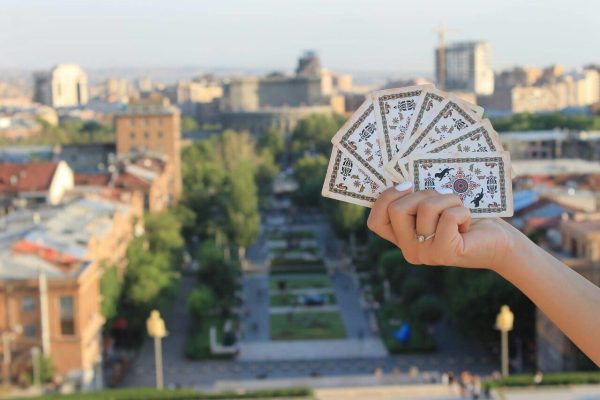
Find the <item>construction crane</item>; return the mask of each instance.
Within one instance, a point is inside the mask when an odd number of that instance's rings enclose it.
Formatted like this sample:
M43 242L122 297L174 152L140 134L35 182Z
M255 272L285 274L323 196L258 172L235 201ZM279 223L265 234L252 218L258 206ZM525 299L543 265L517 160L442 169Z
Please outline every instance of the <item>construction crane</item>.
M440 89L445 89L445 37L446 33L453 32L460 32L460 30L447 28L441 24L436 27L434 31L438 34L438 59L437 84Z

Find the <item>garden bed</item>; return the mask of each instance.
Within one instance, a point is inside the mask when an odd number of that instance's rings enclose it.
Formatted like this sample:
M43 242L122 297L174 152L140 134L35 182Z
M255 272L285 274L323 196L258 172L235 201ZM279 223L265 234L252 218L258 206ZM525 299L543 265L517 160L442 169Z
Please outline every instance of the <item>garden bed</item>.
M306 340L329 339L341 339L346 337L346 332L339 312L307 312L305 313L276 314L270 315L270 336L271 340Z

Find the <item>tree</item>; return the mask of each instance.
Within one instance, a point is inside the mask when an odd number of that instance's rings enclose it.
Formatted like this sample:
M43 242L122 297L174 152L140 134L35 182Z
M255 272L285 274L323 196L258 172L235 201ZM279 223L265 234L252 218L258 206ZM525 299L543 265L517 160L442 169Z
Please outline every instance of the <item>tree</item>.
M350 244L351 253L354 257L356 252L355 253L356 234L359 229L364 229L365 223L365 208L363 207L348 203L335 201L328 201L328 207L327 207L334 230L341 236L348 236Z
M184 245L184 241L181 232L181 223L176 214L169 210L158 213L146 214L144 224L150 252L162 252L167 253L170 257L170 261L176 263Z
M420 297L412 304L411 309L412 313L418 320L423 322L427 324L434 324L440 320L443 314L443 309L442 304L438 297L434 295L430 294L425 294Z
M393 288L398 292L407 274L406 262L400 250L396 249L388 250L382 253L378 259L378 263L382 270L385 277Z
M118 271L116 266L103 266L102 267L104 271L100 283L100 289L102 297L101 306L101 311L105 319L109 320L117 315L119 302L122 288L122 280L119 276Z
M331 148L331 138L344 122L345 118L341 116L329 116L321 114L313 114L299 122L297 126L292 133L290 146L293 157L297 158L302 156L306 153L315 153L325 155L329 155Z
M264 134L259 137L257 144L257 148L262 151L263 150L268 150L273 156L275 160L280 160L282 156L285 149L285 141L283 133L280 130L273 128L267 130Z
M420 279L416 277L412 276L408 276L404 281L401 288L400 294L403 300L406 304L410 304L414 301L425 292L426 288L424 282Z
M315 207L319 205L321 200L321 191L327 168L328 162L326 157L320 154L315 156L307 155L297 161L294 166L294 176L298 184L298 188L294 194L294 199L299 205L306 206L311 206Z
M148 309L159 306L167 290L171 288L178 276L172 267L167 253L153 253L148 250L144 243L145 237L133 239L127 250L128 267L125 284L125 297L134 304L143 308Z
M189 296L187 302L188 309L191 314L200 320L203 320L211 311L215 305L215 298L211 290L207 287L201 287L193 290Z
M182 116L181 119L181 131L184 132L192 132L197 131L199 130L199 126L197 122L193 117L189 116Z
M237 246L239 259L242 264L245 263L245 251L246 247L255 241L258 235L260 227L260 217L258 211L258 202L257 191L252 170L241 163L239 167L230 173L227 180L228 186L225 201L225 212L227 227L231 242Z

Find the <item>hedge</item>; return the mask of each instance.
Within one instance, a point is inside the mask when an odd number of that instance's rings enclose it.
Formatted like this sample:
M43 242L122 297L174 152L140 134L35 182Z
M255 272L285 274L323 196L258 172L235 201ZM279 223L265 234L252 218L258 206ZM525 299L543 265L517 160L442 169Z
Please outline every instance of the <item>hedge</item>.
M54 394L48 394L37 397L19 398L19 400L47 399L72 400L207 400L230 399L260 399L279 398L302 397L311 398L313 394L312 390L307 388L294 388L272 389L249 391L232 391L213 393L201 393L191 389L163 390L159 390L151 388L127 388L125 389L115 389L66 395Z
M534 374L519 374L511 375L506 378L486 382L487 387L512 387L535 386L552 386L582 384L600 384L600 372L562 372L560 373L551 373L543 374L543 377L540 383L534 383Z

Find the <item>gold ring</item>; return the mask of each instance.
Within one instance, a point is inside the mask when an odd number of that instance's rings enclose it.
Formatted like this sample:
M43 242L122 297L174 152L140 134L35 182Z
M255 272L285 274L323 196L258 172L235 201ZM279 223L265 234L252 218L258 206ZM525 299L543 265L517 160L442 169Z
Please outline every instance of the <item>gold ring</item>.
M418 235L416 237L419 243L422 243L434 237L435 235L435 233L431 233L433 234L427 236L423 235L416 234Z

